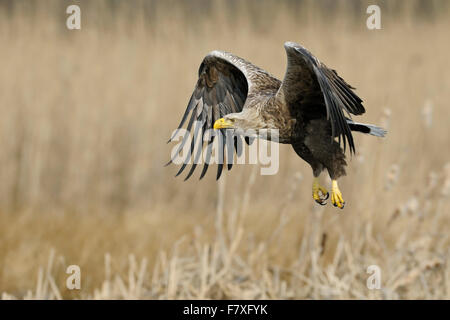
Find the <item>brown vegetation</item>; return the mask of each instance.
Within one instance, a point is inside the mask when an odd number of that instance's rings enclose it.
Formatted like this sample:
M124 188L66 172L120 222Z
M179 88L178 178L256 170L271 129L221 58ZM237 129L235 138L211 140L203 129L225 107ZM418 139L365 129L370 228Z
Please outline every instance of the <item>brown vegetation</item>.
M82 30L70 31L65 28L65 7L72 2L43 1L34 4L5 2L0 6L0 146L0 290L5 298L274 298L450 298L450 204L450 131L449 124L450 78L448 4L435 1L421 9L422 1L382 3L382 30L370 31L365 26L367 2L341 2L330 10L331 2L306 2L299 6L288 2L278 5L272 2L195 2L191 5L177 3L137 2L133 5L110 6L108 1L82 2ZM311 197L312 170L287 145L280 148L280 172L275 176L261 176L257 166L237 165L217 184L211 171L204 180L173 178L176 167L163 168L172 147L165 144L181 117L195 83L198 66L206 52L221 48L244 57L282 79L286 61L283 41L299 41L356 88L367 109L362 121L387 126L389 133L385 139L356 135L357 156L351 159L347 175L340 184L347 204L344 211L316 205ZM72 263L82 267L82 290L65 290L66 267ZM382 290L370 290L366 287L367 267L374 264L382 269Z

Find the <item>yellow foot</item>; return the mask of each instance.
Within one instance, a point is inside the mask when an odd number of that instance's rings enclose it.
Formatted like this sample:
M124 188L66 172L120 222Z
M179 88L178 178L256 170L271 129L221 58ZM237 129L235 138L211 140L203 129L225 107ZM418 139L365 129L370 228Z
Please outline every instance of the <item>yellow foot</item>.
M345 205L345 201L343 200L342 195L339 189L338 184L336 180L332 180L332 189L331 198L332 204L336 207L340 207L338 208L343 209Z
M321 205L326 205L326 200L328 199L329 195L329 194L326 189L322 187L319 183L319 179L318 178L314 178L312 189L313 198L315 201Z

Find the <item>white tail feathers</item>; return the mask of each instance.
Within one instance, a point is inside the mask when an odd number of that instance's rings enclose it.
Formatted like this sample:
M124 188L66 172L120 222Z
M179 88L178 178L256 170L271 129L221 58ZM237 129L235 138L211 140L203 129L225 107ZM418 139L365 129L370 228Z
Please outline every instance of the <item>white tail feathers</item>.
M359 123L351 121L352 120L346 120L349 125L349 126L352 131L356 131L368 134L379 137L383 137L387 134L386 130L380 127L375 126L375 125Z
M384 129L383 128L368 124L364 125L370 129L370 130L369 134L380 137L384 137L387 133L388 132Z

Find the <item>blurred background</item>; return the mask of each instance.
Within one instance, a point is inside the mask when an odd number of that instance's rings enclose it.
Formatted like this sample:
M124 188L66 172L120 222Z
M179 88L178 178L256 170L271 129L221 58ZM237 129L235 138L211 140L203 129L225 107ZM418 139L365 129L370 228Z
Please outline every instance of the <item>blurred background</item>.
M203 298L277 299L328 298L385 299L450 298L449 224L450 170L449 86L449 1L400 1L273 1L269 0L223 1L106 1L23 1L1 0L0 9L0 292L3 298L69 299L74 298L139 298L150 299ZM368 112L358 120L383 126L390 132L384 140L355 134L357 150L340 185L347 204L344 210L316 205L311 197L312 169L287 146L280 146L280 170L276 176L261 176L257 165L237 165L217 183L213 167L203 181L198 181L199 171L187 182L175 177L177 166L164 167L173 146L165 144L184 111L195 84L200 63L209 50L225 50L241 56L282 80L286 66L284 41L298 41L355 87ZM66 29L66 8L74 3L81 7L81 30ZM66 267L73 264L81 267L81 290L66 289ZM373 3L381 8L381 30L368 30L366 8ZM366 285L369 265L379 265L381 272L381 290L369 290Z

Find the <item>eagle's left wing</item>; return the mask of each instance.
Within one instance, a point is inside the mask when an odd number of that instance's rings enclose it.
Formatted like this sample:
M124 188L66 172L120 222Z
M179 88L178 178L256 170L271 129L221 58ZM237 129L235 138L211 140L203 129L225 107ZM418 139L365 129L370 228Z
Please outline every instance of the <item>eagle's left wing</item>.
M285 42L285 47L288 59L288 64L285 76L277 95L285 100L294 115L299 114L300 117L304 119L320 117L327 117L331 123L332 133L332 137L339 137L339 141L343 140L345 150L347 140L351 152L355 152L355 147L351 131L344 113L350 114L359 115L365 112L362 101L352 90L353 88L344 81L334 70L330 69L321 62L305 48L298 44L291 42Z

